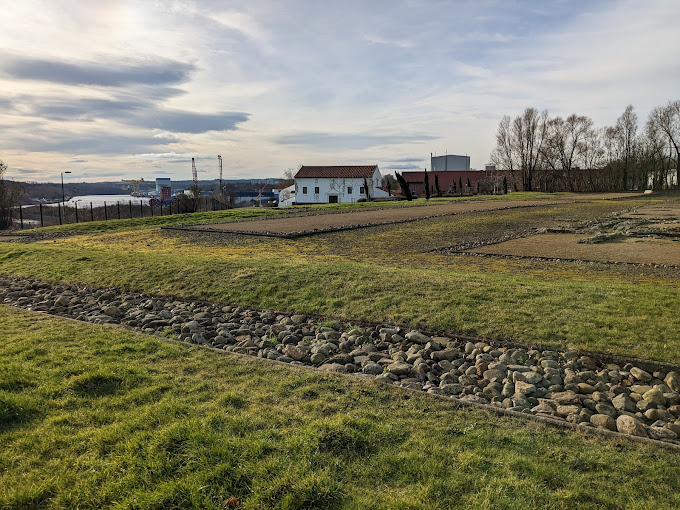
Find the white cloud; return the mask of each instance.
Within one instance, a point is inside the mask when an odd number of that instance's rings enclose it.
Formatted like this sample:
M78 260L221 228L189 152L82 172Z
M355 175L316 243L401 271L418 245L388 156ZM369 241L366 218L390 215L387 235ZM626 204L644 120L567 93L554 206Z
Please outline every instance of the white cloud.
M636 106L642 125L650 108L678 97L680 49L673 20L680 19L680 4L673 1L637 2L630 0L540 5L534 3L409 1L405 2L296 2L264 3L235 0L227 7L209 0L161 2L97 2L24 0L7 9L0 21L0 47L13 48L14 74L0 78L0 157L14 167L55 175L60 165L86 166L88 174L126 172L132 177L150 176L161 170L179 178L191 177L186 158L223 154L225 175L273 177L300 163L383 162L387 165L420 165L432 151L471 154L473 167L482 167L491 151L497 122L503 114L516 115L529 105L549 109L552 114L588 114L599 124L612 123L629 102Z

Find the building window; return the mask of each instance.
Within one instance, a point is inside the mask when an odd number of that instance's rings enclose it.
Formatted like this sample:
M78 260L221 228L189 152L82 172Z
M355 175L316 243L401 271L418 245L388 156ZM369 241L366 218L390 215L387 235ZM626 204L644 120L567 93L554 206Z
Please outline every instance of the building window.
M315 187L314 189L314 193L318 195L320 191L319 188L320 187Z
M360 194L363 194L361 195L365 194L365 188L366 187L362 186L360 188Z
M347 186L347 194L350 194L351 195L353 191L353 189L350 185L348 188Z
M305 186L303 186L302 191L303 194L307 194L307 187Z

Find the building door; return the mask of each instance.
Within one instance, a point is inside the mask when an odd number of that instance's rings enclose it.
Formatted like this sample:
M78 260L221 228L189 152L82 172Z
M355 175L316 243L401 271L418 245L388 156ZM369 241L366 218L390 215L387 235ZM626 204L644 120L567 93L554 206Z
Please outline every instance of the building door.
M329 203L338 203L338 196L336 195L329 195Z

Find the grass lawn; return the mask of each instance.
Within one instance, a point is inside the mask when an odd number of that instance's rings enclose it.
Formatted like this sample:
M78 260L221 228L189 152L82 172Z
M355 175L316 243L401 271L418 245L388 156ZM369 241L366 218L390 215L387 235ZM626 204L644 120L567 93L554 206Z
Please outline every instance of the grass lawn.
M43 227L32 231L39 232L73 232L78 233L101 232L116 232L147 228L151 226L165 226L183 224L213 223L231 221L240 221L246 219L262 219L321 212L342 212L348 210L361 210L365 209L422 206L431 205L455 201L500 200L551 199L557 197L573 197L577 199L579 195L567 193L533 193L519 192L506 195L467 197L433 198L427 201L423 198L411 201L377 202L362 202L338 204L324 204L312 206L301 206L282 208L259 208L253 207L188 214L171 214L163 216L147 217L117 220L99 221Z
M505 232L529 232L533 229L591 220L644 203L636 198L624 201L593 200L588 203L556 205L549 207L468 214L287 240L230 235L165 232L153 227L119 232L90 234L40 243L0 244L0 271L48 280L61 280L242 305L286 310L372 322L394 322L425 329L512 339L519 342L566 346L677 363L680 359L679 275L646 269L554 262L522 261L432 254L433 249L488 239Z
M679 458L677 453L652 446L565 431L518 419L502 418L477 410L460 410L431 396L363 380L276 365L116 329L80 323L0 306L0 464L0 508L228 508L224 501L236 497L244 508L523 508L679 508L680 500Z

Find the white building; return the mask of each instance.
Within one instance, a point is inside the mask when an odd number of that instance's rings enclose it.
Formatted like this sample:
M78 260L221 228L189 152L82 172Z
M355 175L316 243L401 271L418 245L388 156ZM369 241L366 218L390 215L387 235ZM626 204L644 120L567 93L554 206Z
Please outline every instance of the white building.
M382 177L377 165L369 165L365 166L302 166L294 177L294 201L296 205L330 203L352 203L361 199L374 198L389 197L388 193L380 188Z

